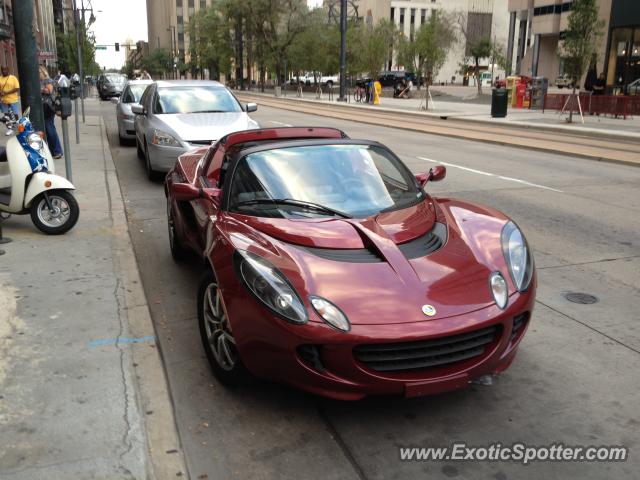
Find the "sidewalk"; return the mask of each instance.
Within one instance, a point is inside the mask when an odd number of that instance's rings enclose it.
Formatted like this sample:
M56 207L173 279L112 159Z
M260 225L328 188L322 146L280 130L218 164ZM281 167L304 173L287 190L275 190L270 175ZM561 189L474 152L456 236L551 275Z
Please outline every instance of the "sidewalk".
M492 118L490 114L492 105L470 101L453 101L449 93L446 101L439 100L437 94L439 87L435 86L432 92L435 105L429 104L429 111L418 108L425 103L422 97L424 90L414 91L414 99L400 99L382 96L380 105L354 103L352 97L347 105L356 108L374 108L378 110L399 113L408 113L430 117L445 118L488 124L506 124L513 127L530 128L593 136L600 136L635 141L640 141L640 117L627 117L627 119L590 115L583 116L586 123L582 124L578 114L574 114L574 123L569 124L565 121L569 115L549 110L544 112L536 110L509 108L506 118ZM328 94L324 94L321 100L317 99L315 94L305 92L302 99L297 98L295 90L287 90L285 99L290 100L298 100L328 104L336 103L338 88L334 88L333 101L329 101ZM272 89L261 93L258 89L245 92L237 92L276 98Z
M69 124L75 194L80 206L80 219L74 229L65 235L48 237L35 229L29 216L14 216L2 222L3 234L14 241L1 247L6 253L0 257L0 476L3 480L108 479L175 479L186 474L161 360L131 244L121 196L101 117L89 116L81 127L81 144L75 145L74 118L69 118ZM56 172L64 174L64 160L56 161Z

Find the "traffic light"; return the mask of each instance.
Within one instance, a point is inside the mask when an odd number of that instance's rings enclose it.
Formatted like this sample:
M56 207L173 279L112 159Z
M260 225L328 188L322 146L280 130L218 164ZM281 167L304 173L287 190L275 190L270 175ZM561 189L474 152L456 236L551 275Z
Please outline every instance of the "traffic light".
M120 49L120 45L117 41L115 44L115 50L117 53Z

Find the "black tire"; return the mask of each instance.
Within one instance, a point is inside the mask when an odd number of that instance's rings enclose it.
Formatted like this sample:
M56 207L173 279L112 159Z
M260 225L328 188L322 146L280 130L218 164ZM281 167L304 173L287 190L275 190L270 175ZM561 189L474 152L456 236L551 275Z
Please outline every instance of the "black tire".
M229 386L238 386L247 384L250 380L251 376L244 365L237 350L235 348L232 343L227 343L226 346L233 349L229 353L230 357L233 357L233 361L227 364L221 363L213 349L210 339L211 328L212 323L210 313L205 313L205 303L207 299L206 295L218 291L215 276L212 271L208 269L203 275L201 279L197 297L198 305L198 320L200 332L204 350L213 372L217 379L223 384ZM215 338L224 337L223 342L226 342L229 336L233 337L230 332L223 330L216 330L219 336L212 336ZM223 318L221 325L228 327L228 323ZM220 311L225 312L219 301L217 304ZM223 313L225 319L227 315ZM209 329L206 325L210 325ZM219 343L215 341L212 343Z
M46 193L54 208L62 208L63 212L56 212L48 219L43 218L50 212L43 194L38 195L33 201L30 208L31 219L36 227L45 234L52 235L58 235L63 234L70 230L76 224L79 217L79 206L74 196L68 190L53 190ZM56 225L57 221L52 220L63 214L66 218L63 223ZM64 214L65 209L69 214ZM63 206L66 202L66 208Z
M153 169L150 159L149 154L148 146L145 142L145 147L144 151L145 155L145 167L148 179L151 181L158 181L160 177L160 172Z
M177 262L181 262L187 256L188 252L184 247L180 241L175 231L173 217L170 200L167 197L167 218L169 241L171 254L173 259Z
M126 146L127 144L127 139L123 138L119 133L118 135L119 141L119 145L122 146Z
M145 154L138 140L136 135L136 141L137 155L140 160L145 160Z

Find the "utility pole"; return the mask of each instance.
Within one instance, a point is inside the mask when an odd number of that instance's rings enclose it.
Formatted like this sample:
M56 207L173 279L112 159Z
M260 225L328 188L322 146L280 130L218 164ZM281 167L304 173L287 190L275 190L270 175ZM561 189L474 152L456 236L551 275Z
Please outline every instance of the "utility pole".
M341 36L340 55L340 89L338 101L347 102L346 93L346 41L347 19L347 0L341 0L340 11L340 32Z
M34 33L33 23L34 19L33 2L23 0L12 0L13 21L14 27L18 70L21 86L20 93L23 111L27 106L31 109L30 117L35 129L45 131L44 117L37 58L37 45Z

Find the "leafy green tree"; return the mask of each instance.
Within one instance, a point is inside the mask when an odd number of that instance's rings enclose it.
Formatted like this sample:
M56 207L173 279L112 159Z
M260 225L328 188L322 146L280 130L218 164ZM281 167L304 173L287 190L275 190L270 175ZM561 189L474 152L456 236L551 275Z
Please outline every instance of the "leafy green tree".
M569 75L573 82L573 90L572 94L575 98L577 85L588 66L596 50L599 39L603 34L604 21L599 19L599 9L596 0L573 0L568 20L568 26L565 32L565 37L558 52L564 63L565 72ZM572 122L572 109L571 107L568 122Z
M79 73L76 31L72 30L64 33L57 29L56 34L56 44L58 59L58 66L59 70L67 74L71 75L75 73ZM80 43L82 51L83 69L85 74L95 74L95 38L92 32L88 32L85 26L81 24L77 27L80 29Z
M481 58L488 58L492 55L493 47L491 40L487 37L482 37L476 41L471 44L470 49L470 54L473 59L475 68L475 74L478 91L478 95L482 93L482 83L480 80L480 71L479 62Z
M402 37L399 44L399 62L410 67L414 72L425 79L425 96L428 96L428 89L446 60L449 51L456 41L456 34L453 19L445 13L440 13L436 15L431 15L426 23L422 24L415 34L413 42Z
M374 26L367 25L361 22L358 24L353 33L351 41L354 42L357 53L353 59L352 69L359 72L367 72L373 79L377 78L385 62L388 58L390 49L394 48L398 43L400 36L394 24L388 20L381 20Z
M147 55L142 58L141 63L142 69L147 70L152 77L159 77L173 69L173 61L171 53L165 49L155 49Z

